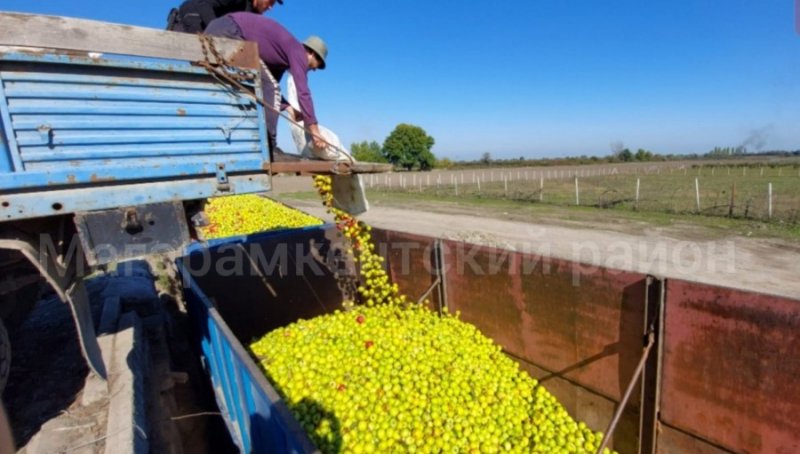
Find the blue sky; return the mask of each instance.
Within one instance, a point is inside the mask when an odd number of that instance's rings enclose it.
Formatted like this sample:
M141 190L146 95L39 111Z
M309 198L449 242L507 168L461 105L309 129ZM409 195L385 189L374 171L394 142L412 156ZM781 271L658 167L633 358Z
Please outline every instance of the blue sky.
M407 2L372 1L289 0L268 13L301 39L312 33L322 36L329 44L328 69L311 74L310 83L320 122L337 133L346 145L363 140L382 142L399 122L422 126L435 140L434 155L454 159L476 159L488 151L494 158L545 157L610 154L612 142L662 153L704 153L716 146L759 145L765 149L800 149L800 38L795 0L531 0ZM163 29L168 9L177 3L163 0L105 1L93 0L1 0L1 10L79 17ZM279 142L284 149L292 150L288 129L281 128Z

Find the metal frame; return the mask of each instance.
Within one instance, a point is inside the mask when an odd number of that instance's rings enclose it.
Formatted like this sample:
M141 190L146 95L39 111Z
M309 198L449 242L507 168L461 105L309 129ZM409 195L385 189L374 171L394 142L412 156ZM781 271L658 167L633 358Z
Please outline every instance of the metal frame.
M205 178L195 178L172 181L146 182L98 186L88 186L77 188L64 188L40 192L30 192L11 194L0 194L0 221L40 217L84 211L88 211L177 200L193 200L239 193L249 193L267 191L271 189L269 175L262 174L228 176L229 191L220 191L216 175Z
M74 270L69 269L71 264L62 264L57 257L50 255L46 248L41 248L38 241L23 234L0 228L0 249L6 249L18 251L33 264L62 301L69 305L79 337L82 353L88 364L95 374L104 380L108 377L94 328L88 297L82 278L73 274Z

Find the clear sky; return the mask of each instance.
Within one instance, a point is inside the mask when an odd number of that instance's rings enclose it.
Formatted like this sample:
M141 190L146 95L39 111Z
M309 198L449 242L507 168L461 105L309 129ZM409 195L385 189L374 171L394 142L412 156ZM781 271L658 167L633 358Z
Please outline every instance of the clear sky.
M335 131L346 145L364 140L382 142L399 122L421 126L435 139L434 155L454 159L477 159L487 151L494 158L545 157L610 154L612 142L634 149L643 148L659 153L704 153L716 146L750 145L749 149L800 149L800 39L796 0L529 0L400 2L381 0L287 0L266 14L280 21L301 40L311 33L324 37L330 48L327 70L311 73L310 82L320 123ZM105 1L95 0L0 0L0 10L80 17L163 29L167 12L178 1L160 0ZM288 129L281 128L279 142L284 149L292 150Z

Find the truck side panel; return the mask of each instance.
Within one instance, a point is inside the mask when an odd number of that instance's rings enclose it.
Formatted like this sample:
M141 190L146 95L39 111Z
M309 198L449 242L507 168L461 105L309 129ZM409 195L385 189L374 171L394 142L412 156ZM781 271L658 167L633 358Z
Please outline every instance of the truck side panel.
M174 61L167 63L150 59L129 59L121 62L73 58L66 62L61 59L8 53L4 55L0 71L4 101L4 127L7 137L13 137L10 156L20 167L16 172L25 174L24 178L6 179L2 189L67 184L95 183L99 180L116 180L147 178L151 170L163 177L215 172L208 169L218 164L228 164L228 171L260 170L267 156L260 143L262 124L259 120L258 105L253 99L217 82L207 74L187 62Z

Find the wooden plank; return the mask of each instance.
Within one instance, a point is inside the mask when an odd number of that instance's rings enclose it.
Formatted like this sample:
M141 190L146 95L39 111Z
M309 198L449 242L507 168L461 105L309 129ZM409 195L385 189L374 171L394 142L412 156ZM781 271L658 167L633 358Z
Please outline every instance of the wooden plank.
M196 35L60 16L49 16L14 13L0 13L0 45L55 49L71 51L107 53L195 61L200 61L205 59L200 41ZM228 62L236 66L258 69L259 65L257 46L255 43L213 37L215 47Z
M342 161L337 162L329 161L307 160L299 160L301 161L278 162L271 163L271 173L327 174L355 174L378 173L388 172L392 170L391 164L387 164L358 162L353 163Z

